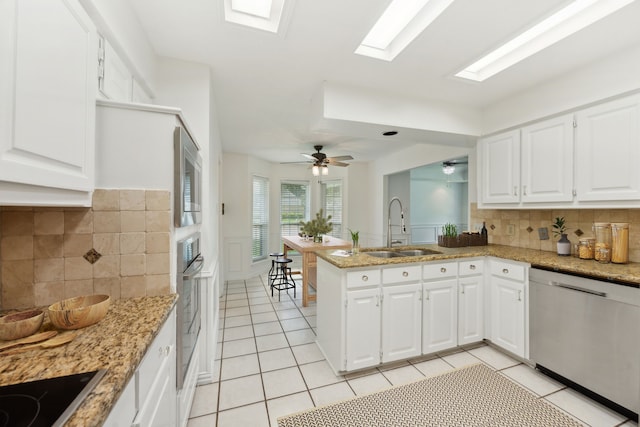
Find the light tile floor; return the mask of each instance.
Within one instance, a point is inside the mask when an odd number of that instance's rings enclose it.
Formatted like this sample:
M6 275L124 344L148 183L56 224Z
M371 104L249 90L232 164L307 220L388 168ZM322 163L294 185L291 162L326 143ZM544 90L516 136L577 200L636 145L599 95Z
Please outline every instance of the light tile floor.
M219 370L218 382L197 387L188 427L277 426L276 419L280 416L384 389L393 386L435 375L469 364L482 362L559 408L587 426L598 427L637 427L637 423L627 419L487 345L446 354L423 357L378 368L342 376L335 375L315 343L316 311L315 303L302 308L300 287L294 299L292 291L282 292L280 302L276 292L272 298L264 275L250 280L228 282L220 302L220 327L216 366Z

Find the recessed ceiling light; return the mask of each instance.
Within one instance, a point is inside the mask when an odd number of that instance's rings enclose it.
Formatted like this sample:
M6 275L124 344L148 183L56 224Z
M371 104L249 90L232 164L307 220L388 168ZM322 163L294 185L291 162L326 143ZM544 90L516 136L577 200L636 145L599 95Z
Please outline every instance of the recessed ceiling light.
M592 24L636 0L576 0L565 7L519 35L456 74L457 77L478 81L482 81L525 59Z
M354 53L384 60L391 61L448 7L455 0L392 0L388 7L371 29Z
M271 32L277 34L285 6L285 0L224 0L225 21L234 23Z
M382 135L387 136L393 136L398 134L398 132L396 131L385 131L387 132L383 132Z

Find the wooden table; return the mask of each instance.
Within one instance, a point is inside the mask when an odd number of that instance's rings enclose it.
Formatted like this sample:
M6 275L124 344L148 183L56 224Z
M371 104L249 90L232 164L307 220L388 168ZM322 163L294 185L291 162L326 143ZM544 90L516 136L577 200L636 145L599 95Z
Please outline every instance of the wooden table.
M309 301L316 301L316 295L309 295L309 285L311 284L317 292L316 283L316 270L317 260L315 252L323 250L338 249L351 249L353 245L349 242L335 237L329 237L328 242L318 243L311 241L306 241L302 238L298 236L283 236L284 248L284 256L287 257L287 252L291 250L296 250L302 254L302 304L306 307Z

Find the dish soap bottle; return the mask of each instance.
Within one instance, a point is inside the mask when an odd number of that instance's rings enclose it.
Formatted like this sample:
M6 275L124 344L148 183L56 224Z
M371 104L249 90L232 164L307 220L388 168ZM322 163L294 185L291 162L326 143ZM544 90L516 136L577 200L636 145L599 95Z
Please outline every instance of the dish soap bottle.
M488 236L488 231L486 227L486 224L483 220L483 224L480 232L481 236L486 237Z

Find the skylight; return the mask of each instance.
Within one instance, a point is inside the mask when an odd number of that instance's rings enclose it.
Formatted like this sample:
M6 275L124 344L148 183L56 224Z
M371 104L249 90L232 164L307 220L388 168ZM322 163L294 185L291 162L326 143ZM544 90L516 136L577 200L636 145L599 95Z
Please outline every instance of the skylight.
M388 7L375 24L354 53L384 60L391 61L401 52L455 0L392 0Z
M224 0L225 21L234 23L275 33L278 32L280 23L285 5L285 0Z
M629 4L636 0L575 0L567 6L519 35L456 74L457 77L478 81L483 81L550 46L590 25Z

